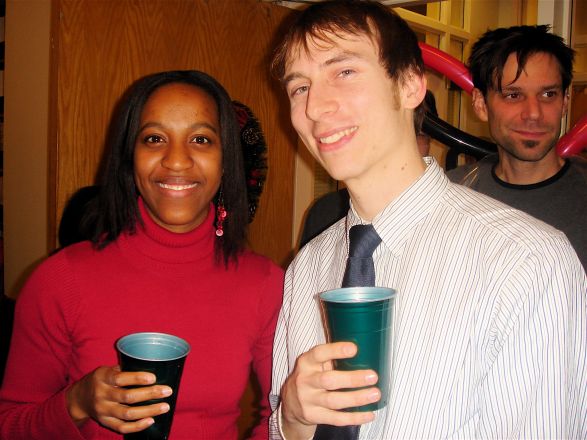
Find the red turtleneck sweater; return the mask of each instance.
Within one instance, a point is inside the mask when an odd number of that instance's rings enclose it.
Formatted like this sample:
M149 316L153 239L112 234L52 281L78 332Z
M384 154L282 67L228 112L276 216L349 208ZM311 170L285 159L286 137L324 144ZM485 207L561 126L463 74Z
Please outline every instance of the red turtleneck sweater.
M214 265L214 247L213 208L201 226L186 234L171 233L155 224L139 203L145 228L138 226L136 234L122 234L117 241L97 252L88 241L67 247L42 263L28 280L18 299L10 355L0 396L0 439L116 439L121 437L90 420L78 430L67 413L64 393L68 386L99 366L117 364L114 342L127 333L146 331L170 333L186 339L192 346L186 361L170 436L172 440L189 439L234 439L237 435L236 421L239 415L239 401L246 386L251 365L259 377L263 396L262 421L253 434L254 438L267 438L268 396L270 388L271 360L274 329L282 297L283 271L267 259L249 252L240 256L237 268Z

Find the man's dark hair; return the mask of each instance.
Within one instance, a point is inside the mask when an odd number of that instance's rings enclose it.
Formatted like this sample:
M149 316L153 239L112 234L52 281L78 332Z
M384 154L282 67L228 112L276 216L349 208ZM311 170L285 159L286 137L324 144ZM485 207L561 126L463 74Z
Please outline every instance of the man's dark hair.
M308 39L330 44L332 35L343 37L347 34L368 36L378 45L380 61L391 79L400 84L406 74L424 75L424 66L416 35L409 27L406 22L390 9L377 2L352 0L333 0L313 4L302 12L289 29L276 50L271 65L272 74L280 80L284 79L287 65L296 51L309 50Z
M549 32L551 26L545 25L535 26L517 26L506 28L500 28L485 32L473 46L468 62L474 85L485 97L488 90L501 91L504 66L509 56L513 53L517 55L518 67L514 82L518 79L524 68L529 57L537 53L543 53L550 54L558 61L563 91L567 90L572 81L573 71L574 51L565 44L562 38Z
M158 89L169 84L182 83L201 89L215 101L219 118L223 174L221 184L224 205L229 214L223 223L224 235L216 238L215 251L217 262L223 260L226 266L230 260L236 262L238 254L243 248L248 215L246 189L239 127L230 97L223 87L213 78L205 73L197 71L170 71L149 75L137 81L125 94L112 121L110 150L107 156L100 182L100 194L92 209L95 225L92 241L97 248L102 248L112 242L123 232L135 233L137 221L141 223L137 199L139 195L134 178L134 156L135 142L140 129L140 117L147 100Z

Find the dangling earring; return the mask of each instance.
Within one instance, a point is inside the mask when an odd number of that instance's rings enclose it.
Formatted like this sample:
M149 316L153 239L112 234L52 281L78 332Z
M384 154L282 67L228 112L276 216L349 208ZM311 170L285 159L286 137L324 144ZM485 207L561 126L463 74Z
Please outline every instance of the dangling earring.
M223 228L223 223L227 216L227 212L224 206L223 201L223 197L222 188L220 188L217 202L216 215L216 230L215 232L217 237L222 237L224 233Z

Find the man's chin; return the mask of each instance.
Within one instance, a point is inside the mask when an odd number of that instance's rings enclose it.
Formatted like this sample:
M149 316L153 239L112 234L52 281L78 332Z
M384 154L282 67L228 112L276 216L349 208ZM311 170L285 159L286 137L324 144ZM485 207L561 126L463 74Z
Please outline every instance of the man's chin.
M515 158L521 161L528 162L539 162L545 159L548 155L549 151L545 151L541 149L532 149L528 148L521 151L518 151Z
M349 176L350 172L347 161L342 160L330 160L326 161L319 161L321 166L332 179L339 181L343 180Z
M530 140L525 140L521 142L523 146L523 148L531 150L539 146L539 142L538 141Z
M538 162L542 160L550 154L554 154L556 142L550 142L546 144L536 140L526 140L517 141L514 145L510 144L509 147L501 147L503 152L509 156L521 161L532 162Z

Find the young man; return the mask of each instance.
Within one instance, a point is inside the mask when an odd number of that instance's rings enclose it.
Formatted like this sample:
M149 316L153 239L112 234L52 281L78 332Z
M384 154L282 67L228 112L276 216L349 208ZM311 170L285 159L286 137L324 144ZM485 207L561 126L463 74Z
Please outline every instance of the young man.
M290 100L292 124L309 150L333 178L345 181L352 202L349 214L306 245L288 269L274 347L271 436L305 440L323 434L322 425L360 425L360 439L553 437L574 438L587 437L587 277L567 238L560 231L481 194L451 183L436 162L419 154L412 114L424 97L426 85L422 60L416 37L403 20L376 2L324 1L306 8L288 31L274 58L274 73L281 78ZM326 343L316 292L340 287L348 253L349 229L358 224L371 224L382 240L373 255L376 285L397 289L393 325L392 387L389 405L375 413L343 410L380 399L374 371L334 371L332 360L353 356L357 348L351 342Z
M315 201L308 211L304 223L300 239L300 243L299 248L303 247L306 243L342 218L346 216L350 206L350 197L347 189L345 188L324 195ZM430 145L430 136L423 132L421 128L424 115L427 112L434 116L438 117L435 98L432 92L428 90L422 103L415 113L414 122L417 135L416 136L417 143L420 155L424 157L429 155Z
M548 32L548 26L517 26L488 31L474 44L469 60L469 66L475 87L472 97L474 111L481 120L488 122L491 134L498 147L498 154L487 157L475 164L457 168L448 173L450 180L463 184L534 216L564 232L576 250L585 269L587 262L587 161L579 157L563 159L557 155L555 147L561 131L561 119L567 112L569 87L572 79L573 52L559 37Z

